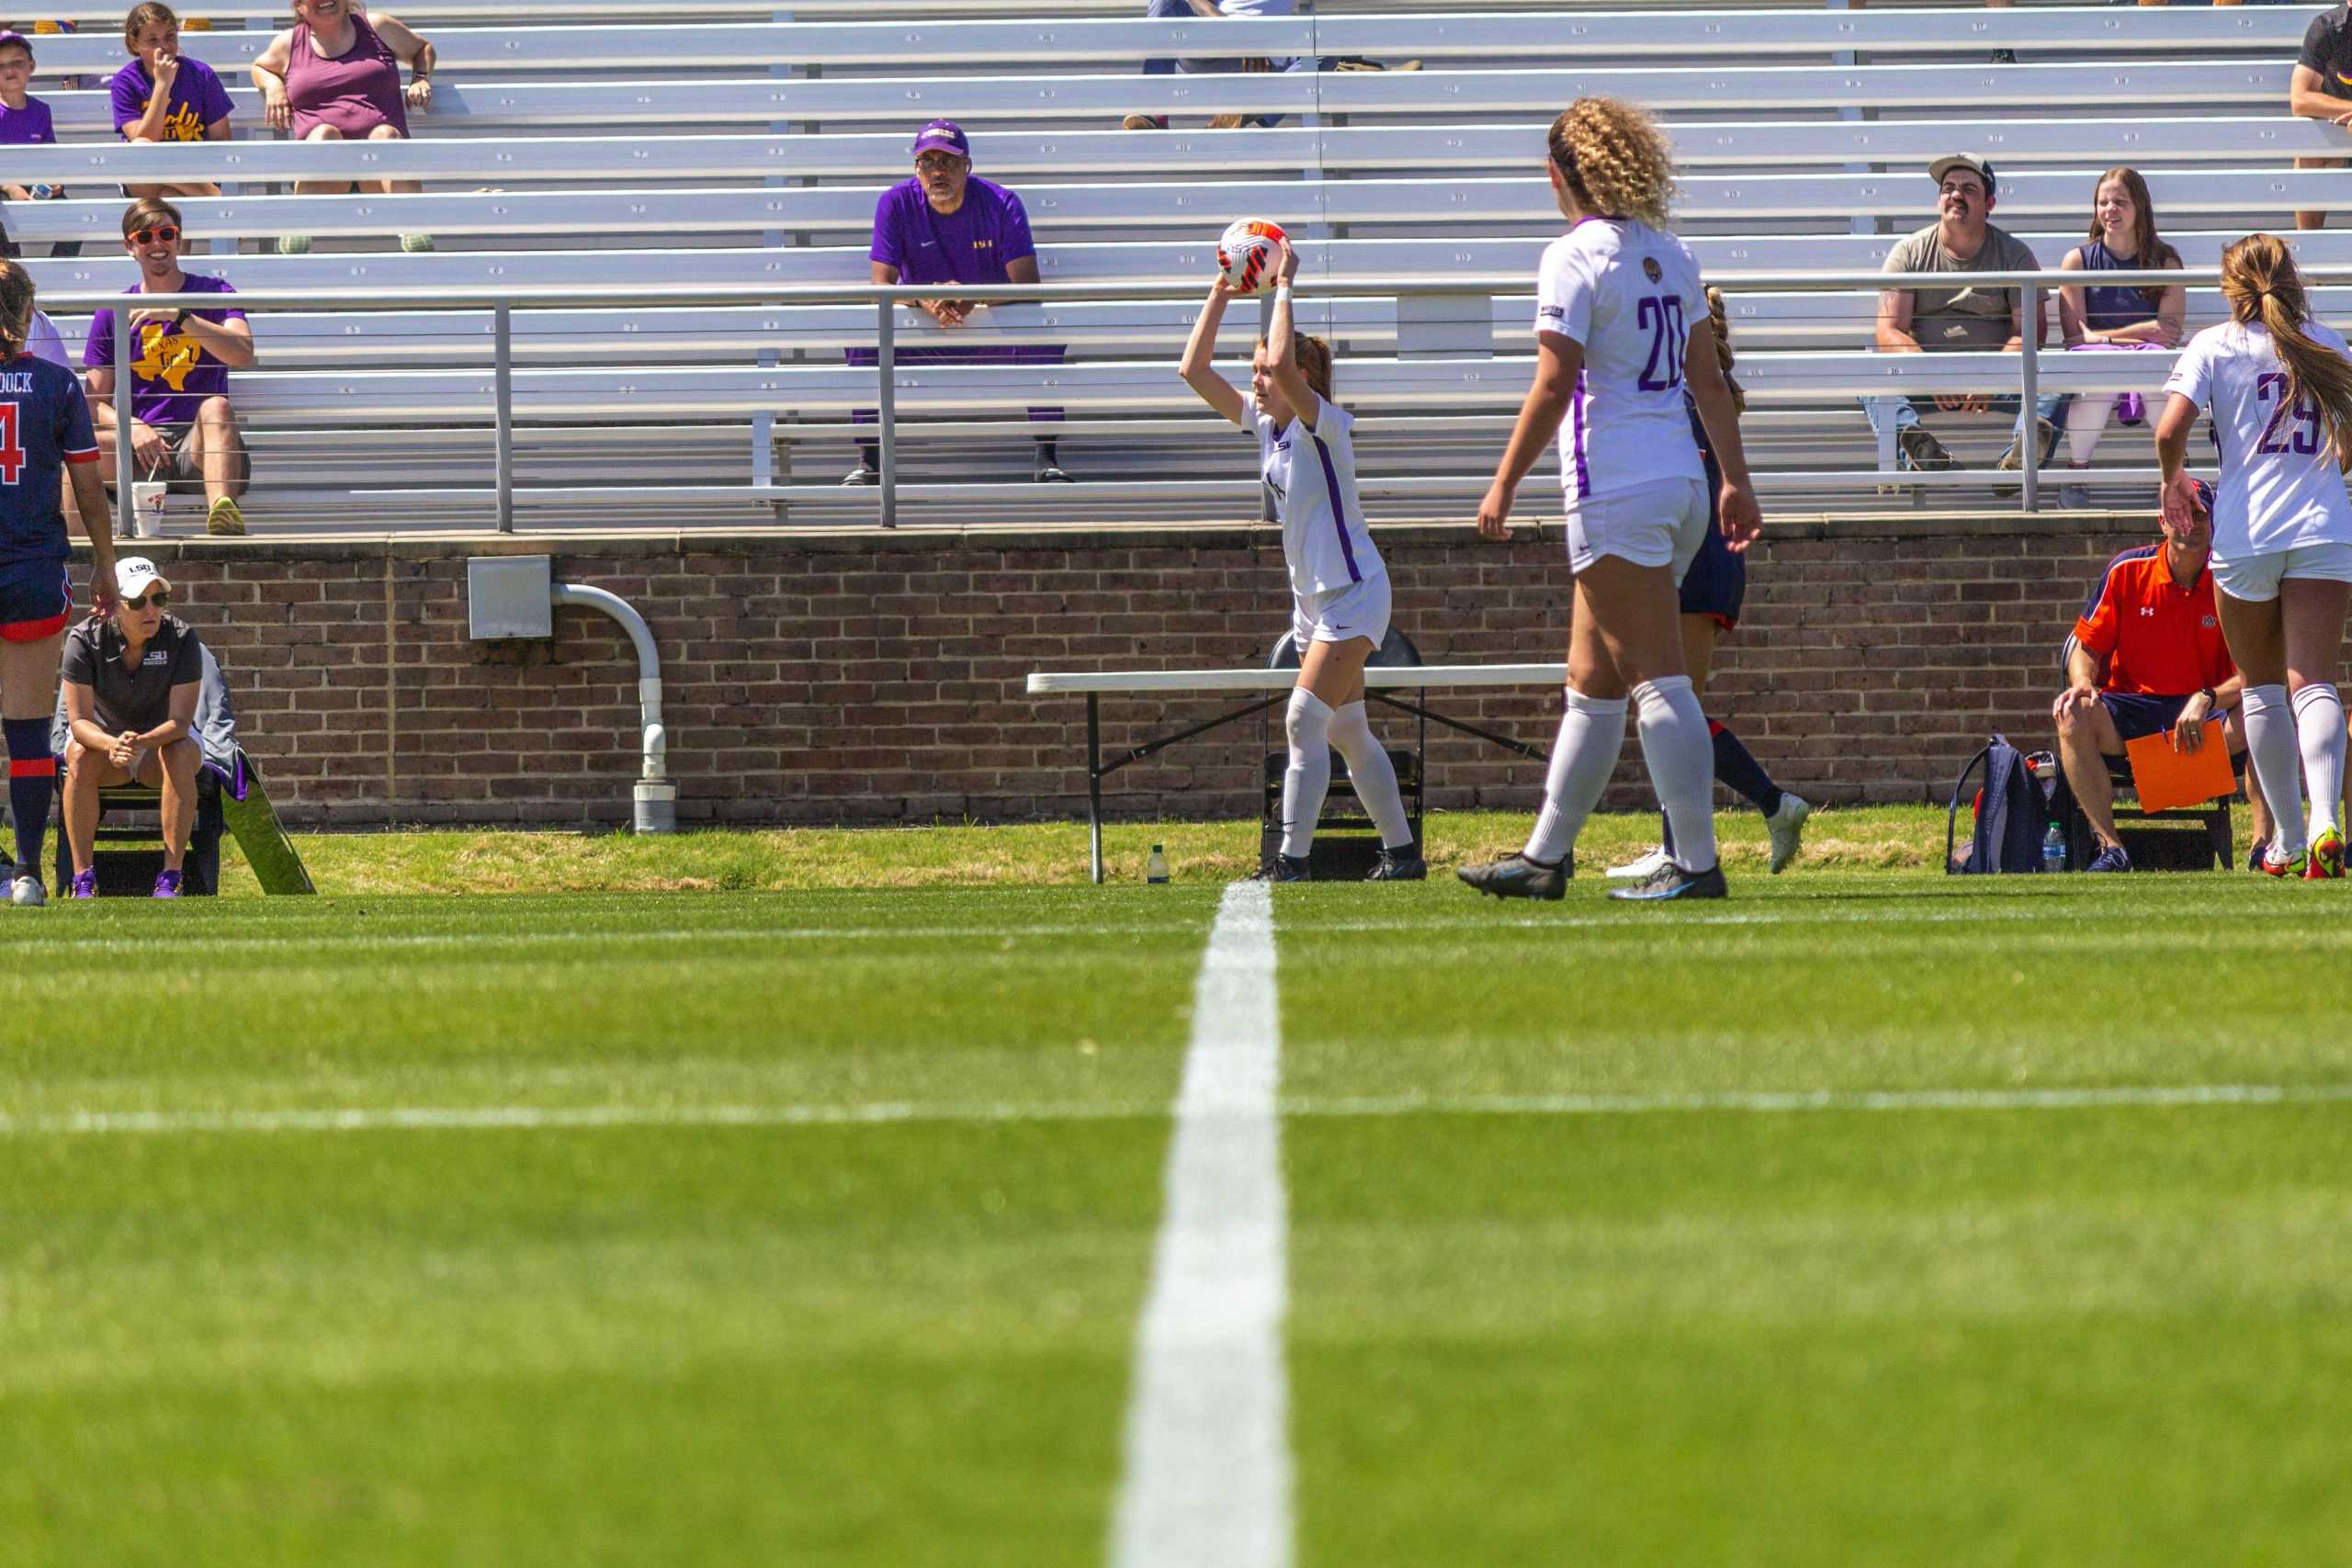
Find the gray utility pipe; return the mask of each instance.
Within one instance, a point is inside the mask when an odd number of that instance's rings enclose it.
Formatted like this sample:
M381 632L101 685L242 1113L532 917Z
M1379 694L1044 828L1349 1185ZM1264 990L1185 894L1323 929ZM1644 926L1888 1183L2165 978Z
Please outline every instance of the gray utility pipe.
M666 736L662 718L662 693L659 657L650 630L641 615L625 600L609 592L592 586L558 582L550 588L553 604L594 608L621 623L635 646L640 670L639 684L642 724L642 773L634 789L634 828L639 834L674 832L676 788L665 777Z

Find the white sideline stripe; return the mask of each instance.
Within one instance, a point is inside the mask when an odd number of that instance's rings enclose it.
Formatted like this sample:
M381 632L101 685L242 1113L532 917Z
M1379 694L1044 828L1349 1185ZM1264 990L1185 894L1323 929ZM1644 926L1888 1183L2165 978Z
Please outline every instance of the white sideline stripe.
M123 1135L507 1130L539 1131L703 1127L779 1128L841 1126L1078 1122L1153 1119L1167 1113L1166 1106L1138 1102L882 1102L870 1103L675 1106L299 1108L275 1111L0 1112L0 1136ZM1661 1114L2044 1111L2352 1104L2352 1084L2281 1085L2228 1084L2029 1089L1820 1091L1743 1091L1657 1095L1532 1095L1302 1098L1274 1100L1272 1110L1283 1118L1341 1120L1430 1115L1625 1116Z
M1279 1164L1280 1038L1271 893L1264 882L1243 882L1225 890L1204 957L1165 1176L1166 1205L1137 1337L1109 1562L1116 1568L1288 1568L1293 1557L1292 1483L1283 1340L1287 1299L1287 1203Z

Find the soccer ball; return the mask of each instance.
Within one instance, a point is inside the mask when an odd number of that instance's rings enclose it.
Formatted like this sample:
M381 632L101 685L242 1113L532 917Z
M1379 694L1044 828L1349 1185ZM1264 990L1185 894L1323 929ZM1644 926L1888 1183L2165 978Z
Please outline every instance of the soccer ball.
M1217 261L1227 288L1236 295L1250 296L1273 278L1279 264L1280 248L1286 236L1277 225L1265 220L1243 220L1232 223L1222 235L1217 244Z

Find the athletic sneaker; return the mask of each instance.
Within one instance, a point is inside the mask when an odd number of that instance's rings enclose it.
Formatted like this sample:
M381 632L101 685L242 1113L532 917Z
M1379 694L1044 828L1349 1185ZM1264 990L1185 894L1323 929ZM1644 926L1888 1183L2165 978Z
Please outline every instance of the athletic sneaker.
M2258 873L2264 870L2269 840L2260 840L2253 842L2250 848L2246 867L2246 871Z
M30 875L18 875L11 886L10 899L13 906L20 908L36 908L44 906L48 900L45 888L38 877Z
M1033 483L1075 483L1073 478L1057 465L1039 465L1033 473Z
M212 502L208 513L207 530L209 535L218 536L243 536L247 531L240 508L232 497L223 496Z
M2120 844L2104 845L2086 869L2089 873L2130 872L2132 868L2127 851Z
M1915 470L1927 471L1951 470L1957 466L1955 460L1936 436L1922 425L1913 424L1900 429L1897 434L1898 452L1903 464Z
M2308 851L2298 851L2290 857L2282 857L2278 846L2274 843L2266 850L2260 868L2273 877L2300 879L2306 876L2309 858Z
M312 238L307 235L289 234L277 237L275 247L278 254L289 256L311 254L313 243Z
M1530 859L1522 853L1515 853L1490 864L1457 867L1458 878L1483 895L1489 894L1499 898L1522 897L1556 901L1565 897L1565 884L1574 873L1567 860L1550 866Z
M1669 863L1670 858L1664 847L1660 846L1629 863L1608 868L1605 873L1607 879L1645 881L1663 866Z
M843 477L841 482L843 486L879 486L880 477L876 470L862 464Z
M1263 865L1247 880L1280 883L1308 882L1312 880L1310 863L1306 858L1283 855L1278 853L1271 863Z
M1719 864L1700 872L1689 871L1671 862L1638 886L1611 890L1608 896L1612 900L1649 902L1679 899L1718 899L1727 897L1727 887Z
M96 898L99 896L95 867L76 872L70 885L69 897L75 899Z
M1781 806L1765 818L1770 845L1770 868L1771 874L1778 874L1795 861L1800 852L1803 829L1813 809L1809 803L1790 792L1783 791Z
M182 894L183 872L167 869L159 873L154 883L152 896L156 898L178 898Z
M431 253L435 251L435 238L429 233L409 233L399 236L399 241L401 251L408 254Z
M1364 880L1375 882L1395 881L1426 881L1428 874L1425 860L1409 846L1394 851L1385 846L1379 851L1376 863Z
M2345 875L2345 842L2340 832L2331 826L2315 837L2308 850L2305 880L2342 879Z

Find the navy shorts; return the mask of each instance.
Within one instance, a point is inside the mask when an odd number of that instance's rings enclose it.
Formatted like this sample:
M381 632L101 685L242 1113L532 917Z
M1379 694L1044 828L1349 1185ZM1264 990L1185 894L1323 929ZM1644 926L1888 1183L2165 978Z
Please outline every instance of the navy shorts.
M2120 738L2127 741L2159 733L2173 728L2188 696L2162 696L2115 692L2100 692L2098 698L2110 716Z
M37 642L62 632L73 609L72 584L65 566L54 561L27 561L0 567L0 639L19 643Z
M1679 606L1681 614L1710 615L1726 633L1736 628L1744 602L1746 581L1746 555L1732 551L1721 532L1719 512L1721 482L1720 471L1711 454L1702 446L1707 475L1709 525L1700 551L1683 577L1679 589Z

